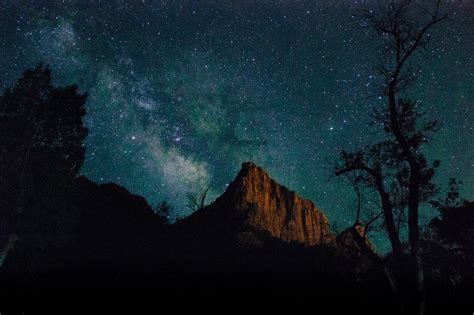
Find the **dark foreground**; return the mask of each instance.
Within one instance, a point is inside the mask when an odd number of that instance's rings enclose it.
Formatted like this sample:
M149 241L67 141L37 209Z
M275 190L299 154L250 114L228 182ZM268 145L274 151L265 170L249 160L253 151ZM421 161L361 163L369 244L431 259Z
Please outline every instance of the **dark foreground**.
M287 273L241 272L232 274L203 272L195 273L172 273L155 275L132 273L120 276L104 273L89 273L43 275L36 284L29 287L20 287L12 283L1 290L0 314L152 314L165 312L177 312L186 310L207 313L250 312L263 311L267 313L279 312L327 314L401 314L400 308L393 302L390 294L382 283L378 288L346 283L330 283L334 278L323 274L302 273L296 271ZM427 314L472 314L473 310L472 290L466 288L455 291L431 287L427 299ZM2 279L3 284L7 284L8 279Z
M204 313L255 312L259 310L269 313L278 312L329 314L399 314L400 310L380 268L371 264L358 254L331 246L308 247L297 244L288 244L259 231L246 234L245 243L238 236L243 232L213 221L208 226L202 225L191 226L184 224L169 227L158 220L143 198L132 195L122 188L111 184L98 186L82 178L76 181L77 189L70 198L73 202L69 212L78 217L68 225L61 221L65 231L41 238L24 236L16 242L0 272L0 314L128 314L153 314L180 311L185 308ZM474 310L472 281L468 271L462 285L451 285L449 281L433 272L427 274L427 314L472 314Z

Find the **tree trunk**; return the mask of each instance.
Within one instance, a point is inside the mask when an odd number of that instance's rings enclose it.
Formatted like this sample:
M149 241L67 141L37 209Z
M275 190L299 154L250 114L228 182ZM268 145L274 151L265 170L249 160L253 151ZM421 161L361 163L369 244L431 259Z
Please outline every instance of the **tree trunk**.
M421 246L420 241L420 237L418 220L419 214L419 192L420 172L417 165L412 165L410 180L408 219L409 239L411 251L411 257L415 282L415 301L416 313L420 315L424 315L425 301L424 272Z
M387 278L388 281L392 292L394 297L396 300L399 306L400 310L401 313L405 313L405 309L401 298L396 279L392 272L389 268L385 262L383 266L384 273Z
M404 313L405 310L396 279L394 275L388 266L386 262L377 255L374 251L367 243L365 238L361 236L354 225L350 229L351 234L357 246L362 253L367 256L373 261L377 264L381 266L386 277L394 298L400 309L401 313Z
M411 149L407 141L400 128L398 114L396 107L396 89L398 77L402 65L399 65L390 83L388 96L390 120L392 132L403 152L404 156L410 167L409 191L408 196L408 226L411 260L413 268L415 285L414 296L414 304L417 314L423 315L424 311L425 296L424 283L424 273L420 241L418 220L419 214L419 194L421 174L416 154Z
M397 261L401 262L402 252L402 246L399 237L398 232L395 226L395 223L393 215L393 207L389 196L386 192L383 186L383 183L380 177L376 177L376 182L377 188L381 199L382 207L384 213L384 217L386 228L392 248L395 257Z

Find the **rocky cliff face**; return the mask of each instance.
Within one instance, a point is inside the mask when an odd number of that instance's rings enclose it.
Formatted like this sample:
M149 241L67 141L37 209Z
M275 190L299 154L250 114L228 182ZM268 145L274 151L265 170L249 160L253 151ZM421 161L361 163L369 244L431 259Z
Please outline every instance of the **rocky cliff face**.
M225 193L218 198L215 202L206 208L194 214L190 219L202 221L205 217L221 218L212 221L218 221L222 224L228 225L230 229L237 224L241 230L250 229L263 231L286 242L295 242L309 246L333 243L334 239L329 230L328 221L324 214L319 211L311 201L299 197L296 193L277 183L261 168L250 162L245 162L235 180L230 184Z

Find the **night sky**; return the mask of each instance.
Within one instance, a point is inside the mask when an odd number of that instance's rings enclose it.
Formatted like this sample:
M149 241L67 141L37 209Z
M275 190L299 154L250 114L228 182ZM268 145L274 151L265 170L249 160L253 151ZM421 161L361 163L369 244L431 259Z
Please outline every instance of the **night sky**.
M91 131L86 141L87 157L81 173L98 182L115 182L144 197L152 206L166 197L176 208L176 215L187 215L184 195L189 192L201 192L209 185L211 199L220 195L235 176L243 161L251 160L263 167L278 181L313 201L334 222L344 226L352 222L354 198L351 188L333 177L328 161L333 161L342 147L349 150L375 141L374 130L366 128L371 108L384 102L375 96L378 79L371 68L377 61L380 43L362 24L359 15L365 8L356 1L205 1L153 1L20 1L2 1L0 13L0 86L9 87L26 68L43 61L51 65L54 82L61 85L77 83L81 91L88 92L86 124ZM474 6L459 9L452 22L441 24L432 35L434 42L422 60L417 59L421 72L412 96L421 102L430 115L443 123L432 147L426 148L429 157L443 160L436 181L444 188L451 176L464 181L463 197L474 200Z

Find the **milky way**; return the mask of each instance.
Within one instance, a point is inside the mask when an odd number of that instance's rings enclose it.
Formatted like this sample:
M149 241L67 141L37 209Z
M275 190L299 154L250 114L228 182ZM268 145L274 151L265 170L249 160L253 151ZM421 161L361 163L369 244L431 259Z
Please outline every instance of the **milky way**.
M90 131L86 144L87 156L81 173L98 182L115 182L144 197L153 205L166 197L176 208L176 215L186 215L184 194L201 192L209 186L211 199L221 194L236 174L243 161L253 160L280 182L315 202L333 221L345 226L354 217L351 208L354 198L349 187L332 177L328 161L334 160L341 148L350 149L371 142L375 136L366 128L371 108L384 102L373 96L378 79L371 69L377 61L379 42L361 22L359 15L365 7L354 1L340 1L332 5L322 1L104 1L100 3L37 1L30 5L4 2L0 14L1 39L0 83L5 87L13 83L24 69L41 61L51 64L55 84L77 83L80 89L89 92L86 123ZM453 22L440 26L433 34L435 41L419 63L421 71L413 94L431 115L441 121L442 127L432 147L426 149L430 157L443 160L437 181L442 187L451 176L464 181L464 197L474 199L474 126L474 37L473 6L458 11Z

